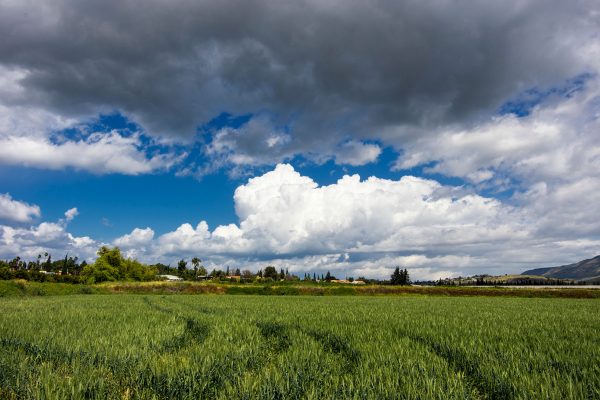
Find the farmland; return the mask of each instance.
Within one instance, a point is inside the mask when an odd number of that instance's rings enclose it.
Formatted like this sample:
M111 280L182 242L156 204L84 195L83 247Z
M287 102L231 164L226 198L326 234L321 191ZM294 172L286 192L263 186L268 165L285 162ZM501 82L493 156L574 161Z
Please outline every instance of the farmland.
M452 398L459 399L600 398L600 302L596 299L400 296L323 296L131 295L91 295L83 295L0 298L0 398L52 399L104 398L159 399L212 398L235 399L262 398Z

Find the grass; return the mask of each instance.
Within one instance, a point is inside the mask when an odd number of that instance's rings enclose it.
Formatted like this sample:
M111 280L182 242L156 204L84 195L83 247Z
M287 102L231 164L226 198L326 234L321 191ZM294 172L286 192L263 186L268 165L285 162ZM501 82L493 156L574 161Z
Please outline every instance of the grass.
M577 399L600 398L600 303L594 299L517 298L511 297L386 296L177 296L121 294L117 296L95 295L13 297L0 298L0 398L29 399L186 399L207 398L230 399L320 399L324 398L375 399L387 398L426 399Z
M243 284L224 282L115 282L92 285L78 285L62 283L42 283L17 280L13 281L0 281L0 297L13 296L34 296L57 295L86 294L157 294L161 295L172 294L220 294L243 295L273 295L277 296L288 295L342 296L356 295L360 296L401 295L453 296L530 297L559 298L600 298L600 286L596 289L577 288L558 288L550 286L543 288L485 287L446 286L392 286L374 285L356 286L340 284L293 282L276 282L265 284L247 283Z
M11 280L7 281L0 281L0 297L21 296L47 296L62 295L85 294L96 294L106 292L106 290L98 286L84 285L78 285L67 283L45 283L22 280Z

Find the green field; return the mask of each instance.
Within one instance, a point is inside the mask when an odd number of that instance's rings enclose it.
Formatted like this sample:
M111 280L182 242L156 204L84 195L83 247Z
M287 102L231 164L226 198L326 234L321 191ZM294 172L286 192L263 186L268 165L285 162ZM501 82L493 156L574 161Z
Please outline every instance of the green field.
M0 298L0 398L46 399L207 398L238 399L348 398L529 399L600 399L600 301L593 299L564 299L493 297L368 296L316 296L126 295L84 295Z

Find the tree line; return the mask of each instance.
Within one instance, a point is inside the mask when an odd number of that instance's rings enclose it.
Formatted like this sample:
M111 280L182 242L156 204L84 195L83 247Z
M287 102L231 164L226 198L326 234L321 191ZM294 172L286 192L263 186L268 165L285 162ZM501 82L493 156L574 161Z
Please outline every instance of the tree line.
M305 273L302 279L288 270L270 265L255 272L245 269L227 267L223 270L215 268L209 272L202 264L202 260L198 257L192 257L189 263L184 259L179 260L176 267L159 263L150 265L131 258L124 257L119 248L115 247L102 246L97 253L97 259L92 263L88 263L84 260L79 262L79 258L67 255L63 258L53 260L51 255L47 253L39 254L35 260L26 261L17 256L11 260L0 260L0 280L21 279L44 282L97 283L115 281L150 281L163 279L159 275L174 275L188 281L209 280L232 280L243 283L256 282L266 283L280 281L326 282L337 281L336 277L328 270L325 274ZM385 281L361 277L357 279L366 283L377 284L406 285L410 283L407 269L396 268L389 281ZM345 280L352 283L355 278L349 277Z

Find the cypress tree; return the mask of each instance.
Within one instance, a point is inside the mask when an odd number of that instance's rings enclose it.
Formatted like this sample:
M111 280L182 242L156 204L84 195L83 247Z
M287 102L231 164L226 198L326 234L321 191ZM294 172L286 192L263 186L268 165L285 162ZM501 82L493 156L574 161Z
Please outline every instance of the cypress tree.
M62 270L61 274L66 275L68 272L68 254L66 254L63 263Z
M402 283L402 274L400 271L399 267L396 267L393 273L392 273L390 281L391 285L401 285Z

